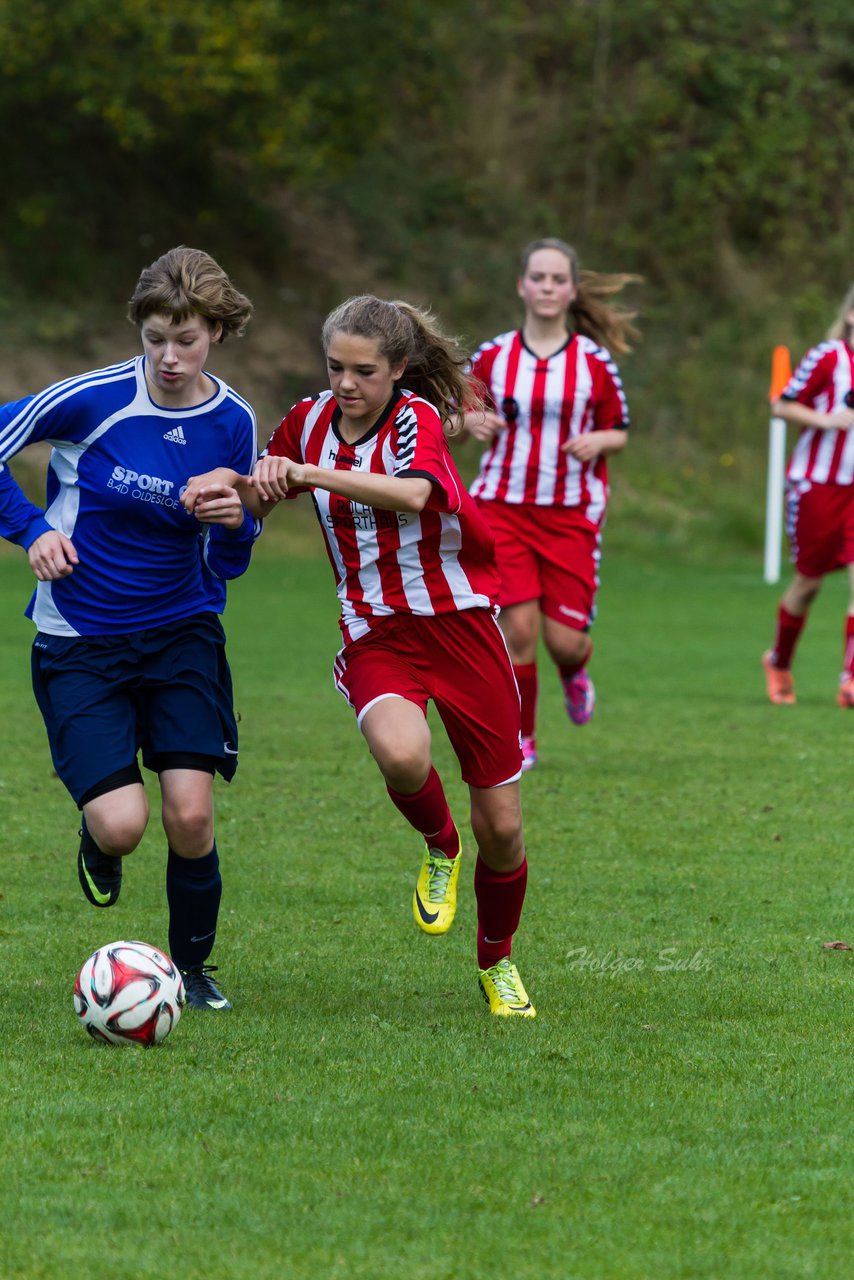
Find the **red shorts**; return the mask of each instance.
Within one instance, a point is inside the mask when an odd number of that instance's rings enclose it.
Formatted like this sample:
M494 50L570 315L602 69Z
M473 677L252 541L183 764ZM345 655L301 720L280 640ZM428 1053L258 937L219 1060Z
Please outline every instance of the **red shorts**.
M809 481L801 481L786 484L786 530L790 543L791 559L797 571L807 577L817 578L854 562L854 486L830 484L816 484Z
M432 698L461 766L462 781L478 788L492 788L519 778L521 770L519 693L503 637L493 615L485 608L472 608L453 613L430 616L399 614L378 620L369 633L338 652L333 670L336 686L356 712L359 724L370 707L384 698L399 696L420 706L424 714Z
M501 581L499 605L506 607L532 600L538 600L543 614L575 630L587 630L595 615L595 596L599 584L598 571L601 554L601 529L572 508L546 507L530 504L509 504L491 501L478 501L478 505L488 520L494 534L496 559Z

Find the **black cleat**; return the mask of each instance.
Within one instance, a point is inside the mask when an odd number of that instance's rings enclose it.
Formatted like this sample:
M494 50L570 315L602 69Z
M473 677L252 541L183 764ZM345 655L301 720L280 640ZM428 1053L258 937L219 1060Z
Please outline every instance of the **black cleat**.
M180 969L184 983L187 1008L219 1010L232 1009L232 1004L219 989L210 975L218 967L214 965L198 965Z
M97 845L84 825L79 833L81 838L78 856L78 873L81 886L86 897L91 904L99 908L111 907L119 897L122 881L122 858L104 854Z

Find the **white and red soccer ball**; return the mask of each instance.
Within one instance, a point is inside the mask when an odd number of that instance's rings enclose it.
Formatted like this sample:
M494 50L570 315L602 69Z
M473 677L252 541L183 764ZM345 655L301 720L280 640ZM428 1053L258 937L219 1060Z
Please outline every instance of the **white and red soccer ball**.
M95 1040L120 1045L136 1043L147 1047L161 1043L177 1023L185 1005L184 985L180 972L165 953L146 943L135 941L115 941L98 949L85 961L76 978L73 997L75 1010L85 1028Z

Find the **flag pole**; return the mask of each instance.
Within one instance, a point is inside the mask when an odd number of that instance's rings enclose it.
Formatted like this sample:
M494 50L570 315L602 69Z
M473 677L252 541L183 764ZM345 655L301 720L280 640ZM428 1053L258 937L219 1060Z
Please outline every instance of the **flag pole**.
M768 460L764 560L764 582L772 584L780 580L781 564L786 436L786 423L781 417L772 416L769 423ZM773 402L777 399L791 378L791 363L789 349L785 346L776 346L773 352L769 401Z

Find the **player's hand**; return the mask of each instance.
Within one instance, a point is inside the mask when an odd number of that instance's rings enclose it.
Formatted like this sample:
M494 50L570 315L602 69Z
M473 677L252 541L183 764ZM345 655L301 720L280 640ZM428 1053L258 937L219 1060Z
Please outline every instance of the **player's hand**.
M252 484L265 502L275 503L285 498L290 487L306 484L304 476L305 468L287 457L266 455L258 460L252 478Z
M242 501L236 489L228 484L206 484L198 490L192 514L202 523L222 525L227 528L238 529L243 525L245 513Z
M290 459L286 459L287 467L287 483L289 488L310 487L311 481L309 473L310 469L306 464L297 462Z
M828 428L847 430L854 426L854 409L848 408L844 408L835 411L827 415L827 424Z
M185 508L189 513L194 514L196 505L203 491L211 487L232 487L239 478L239 473L229 468L220 467L198 476L193 476L189 478L180 499Z
M469 411L465 415L465 430L477 440L483 443L490 443L497 435L501 431L506 429L508 424L504 417L490 410L485 409Z
M69 576L73 571L73 566L79 563L78 555L70 538L56 530L52 530L39 536L30 546L27 552L30 565L38 581L53 581Z
M588 432L571 439L560 448L563 452L581 462L589 462L596 458L601 451L603 441L596 438L596 432Z

